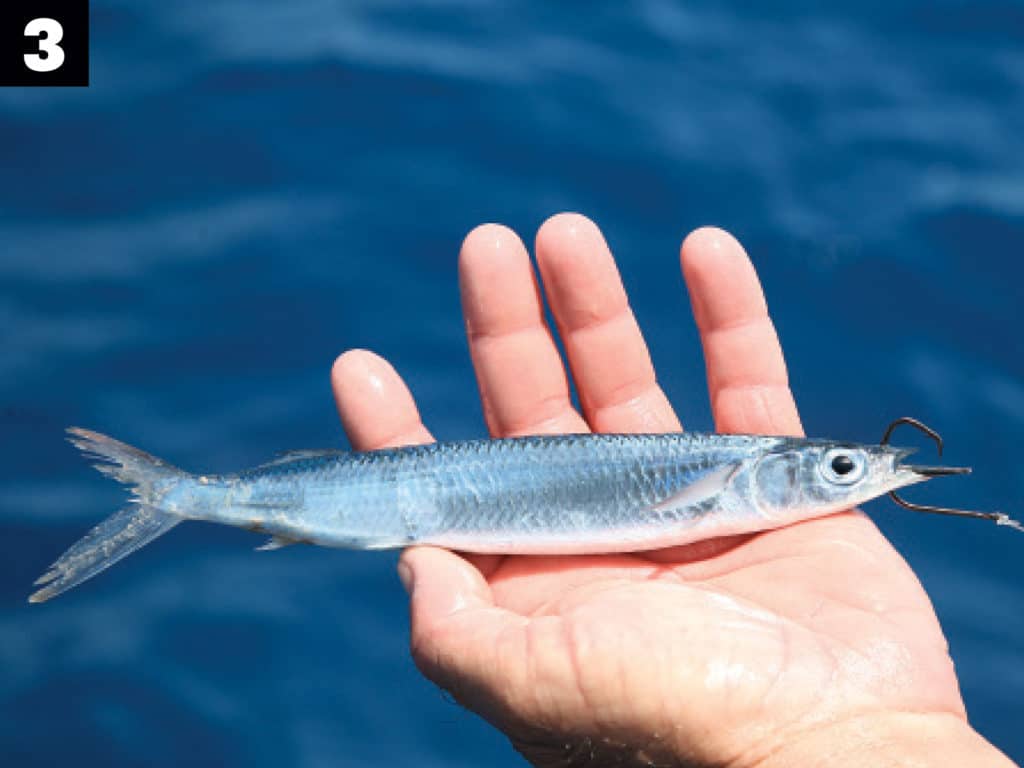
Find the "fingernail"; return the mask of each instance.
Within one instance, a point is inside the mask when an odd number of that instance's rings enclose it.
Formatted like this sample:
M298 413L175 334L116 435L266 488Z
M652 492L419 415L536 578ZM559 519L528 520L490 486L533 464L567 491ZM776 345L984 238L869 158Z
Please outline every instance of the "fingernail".
M411 595L414 583L414 576L411 568L403 561L399 561L397 568L399 578L407 594Z

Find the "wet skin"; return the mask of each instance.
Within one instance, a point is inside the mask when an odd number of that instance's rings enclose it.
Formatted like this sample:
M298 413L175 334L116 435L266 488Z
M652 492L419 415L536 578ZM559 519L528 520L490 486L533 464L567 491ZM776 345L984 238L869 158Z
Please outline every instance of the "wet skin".
M907 564L864 514L851 511L763 533L641 554L563 557L467 557L437 548L417 547L405 551L398 569L411 594L412 652L423 673L503 731L529 760L538 765L590 764L775 766L805 764L833 749L831 764L867 759L880 744L892 755L927 736L929 744L945 744L942 758L961 754L975 765L1011 765L969 728L947 644L928 598ZM597 226L582 216L564 213L547 221L536 235L537 278L524 244L507 228L485 224L468 234L458 260L463 312L488 429L493 437L568 432L668 432L683 428L660 387L611 254ZM740 244L724 231L705 227L688 236L680 249L681 265L702 342L715 425L719 432L802 435L780 345L755 270ZM370 449L431 441L408 389L389 363L365 350L345 352L334 364L332 382L341 419L355 449ZM550 304L557 328L548 328L542 311L541 289ZM581 412L571 406L568 374L580 393ZM552 337L557 331L567 351L568 375Z

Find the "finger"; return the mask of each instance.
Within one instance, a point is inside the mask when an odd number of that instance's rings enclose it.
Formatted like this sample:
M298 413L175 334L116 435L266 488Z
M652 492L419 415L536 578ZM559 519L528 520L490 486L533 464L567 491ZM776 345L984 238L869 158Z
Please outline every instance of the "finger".
M476 228L466 237L460 256L460 286L470 351L477 377L485 417L491 434L496 436L587 431L586 424L572 406L568 382L562 361L545 320L538 288L528 254L517 236L505 227L489 224Z
M560 214L549 219L539 230L536 240L537 257L546 293L561 336L565 344L569 363L586 420L594 431L651 432L678 431L682 426L656 380L649 353L631 309L614 260L598 228L587 218L578 214Z
M366 350L351 350L339 356L332 369L332 386L342 423L353 449L365 450L421 444L433 442L433 438L422 422L411 394L402 379L386 360ZM476 555L465 558L466 567L476 568L481 575L487 576L499 568L505 557L498 555Z
M332 386L342 423L353 449L366 450L428 443L433 442L433 438L422 422L411 394L399 375L386 360L366 350L352 350L340 355L332 368ZM465 558L468 567L474 567L485 577L496 571L505 557L498 555L473 555Z
M334 363L331 375L333 392L342 424L354 450L372 450L381 448L432 442L433 438L423 424L412 396L402 379L386 360L366 350L352 350L344 353Z
M740 244L729 233L709 227L696 230L686 238L681 249L681 264L704 349L710 398L717 431L731 433L802 435L803 431L790 387L782 350L754 267Z

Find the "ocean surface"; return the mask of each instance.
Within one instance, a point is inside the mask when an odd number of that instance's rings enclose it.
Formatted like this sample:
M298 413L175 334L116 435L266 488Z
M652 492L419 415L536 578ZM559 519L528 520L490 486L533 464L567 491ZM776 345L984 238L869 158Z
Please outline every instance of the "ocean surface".
M215 472L250 466L282 449L344 445L327 380L333 357L349 347L369 347L388 357L409 382L430 428L445 440L485 435L462 330L455 261L463 234L482 221L503 221L531 242L537 225L555 211L580 210L601 224L617 257L664 386L690 429L711 428L700 350L678 269L677 248L687 231L707 223L726 227L745 242L764 281L809 433L875 442L896 415L917 415L945 434L948 462L974 465L974 476L914 490L913 499L1021 514L1024 447L1024 6L1012 1L779 3L580 3L93 0L91 88L0 90L0 758L4 766L514 766L522 763L502 737L422 680L407 655L407 619L393 554L351 553L304 547L254 554L259 537L215 526L186 525L87 585L43 607L24 603L32 581L64 548L120 503L121 490L91 470L62 439L65 425L85 425L134 443L186 468ZM1024 537L993 525L911 514L883 499L867 509L921 576L948 634L975 727L1019 761L1024 758Z

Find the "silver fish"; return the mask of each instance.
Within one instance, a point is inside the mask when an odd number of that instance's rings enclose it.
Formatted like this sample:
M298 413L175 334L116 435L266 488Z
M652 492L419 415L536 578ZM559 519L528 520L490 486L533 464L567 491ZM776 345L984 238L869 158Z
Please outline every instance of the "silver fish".
M457 442L366 452L326 450L292 452L250 470L218 476L189 474L133 447L92 431L72 427L69 441L99 461L98 470L132 487L133 499L67 550L39 580L30 602L43 602L79 584L188 519L230 524L271 535L263 550L299 542L358 549L378 549L431 544L466 552L524 554L578 554L651 550L719 536L769 529L844 510L887 492L940 475L967 471L955 468L901 465L910 449L782 437L688 433L645 435L568 435Z

